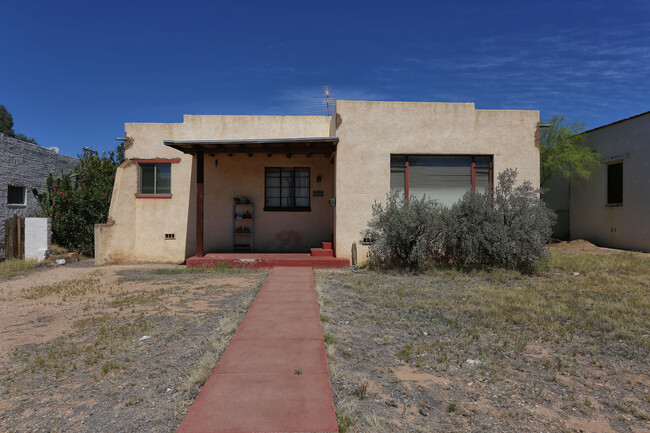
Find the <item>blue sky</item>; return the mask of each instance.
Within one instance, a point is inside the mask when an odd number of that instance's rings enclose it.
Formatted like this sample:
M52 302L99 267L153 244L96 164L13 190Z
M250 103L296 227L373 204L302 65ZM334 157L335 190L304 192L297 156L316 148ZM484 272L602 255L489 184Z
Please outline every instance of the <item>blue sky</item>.
M443 2L423 1L258 1L128 1L94 2L2 0L0 34L0 105L5 105L14 116L15 130L37 139L41 145L60 147L63 154L77 155L85 145L98 150L111 150L116 144L114 137L123 137L125 122L182 122L182 114L326 114L316 105L323 85L329 85L338 99L473 102L482 109L539 109L543 120L560 113L591 128L650 110L650 2L646 0L604 1L464 1Z

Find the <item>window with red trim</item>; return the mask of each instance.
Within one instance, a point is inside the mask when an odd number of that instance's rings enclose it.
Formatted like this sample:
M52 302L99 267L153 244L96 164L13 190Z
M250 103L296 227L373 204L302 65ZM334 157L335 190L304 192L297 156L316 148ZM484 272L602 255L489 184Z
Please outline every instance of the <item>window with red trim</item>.
M403 191L406 197L413 195L419 198L424 197L436 200L445 205L450 206L459 200L467 191L472 189L479 192L486 192L491 190L493 179L492 156L460 156L402 155L391 155L390 186L391 190Z

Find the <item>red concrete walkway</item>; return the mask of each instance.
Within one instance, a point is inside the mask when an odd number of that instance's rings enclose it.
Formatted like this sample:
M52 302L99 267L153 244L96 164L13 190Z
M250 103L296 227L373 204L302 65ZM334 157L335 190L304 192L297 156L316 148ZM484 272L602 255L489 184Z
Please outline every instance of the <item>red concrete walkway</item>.
M300 267L275 267L267 279L219 362L181 424L176 433L337 432L337 426L312 268ZM303 374L294 374L299 368Z

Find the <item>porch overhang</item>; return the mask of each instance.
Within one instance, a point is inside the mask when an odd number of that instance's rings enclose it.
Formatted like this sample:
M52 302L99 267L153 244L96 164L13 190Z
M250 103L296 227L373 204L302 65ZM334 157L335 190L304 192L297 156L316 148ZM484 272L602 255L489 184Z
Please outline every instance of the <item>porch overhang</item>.
M288 155L295 154L320 155L331 156L335 152L339 137L301 137L296 138L252 139L208 140L165 140L163 144L188 154L226 154L230 156L237 154L246 154L250 156L254 154L284 154Z

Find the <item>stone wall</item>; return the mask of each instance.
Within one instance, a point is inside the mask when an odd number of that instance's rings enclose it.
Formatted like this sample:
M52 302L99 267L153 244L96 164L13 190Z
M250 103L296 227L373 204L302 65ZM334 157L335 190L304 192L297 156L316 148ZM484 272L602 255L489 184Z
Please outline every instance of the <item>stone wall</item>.
M57 176L71 172L78 163L78 159L63 155L35 144L8 137L0 133L0 248L4 248L4 220L14 215L21 217L28 217L39 216L40 208L31 190L35 187L40 194L47 188L46 180L50 172ZM21 205L8 204L8 187L10 186L25 187L25 204Z

